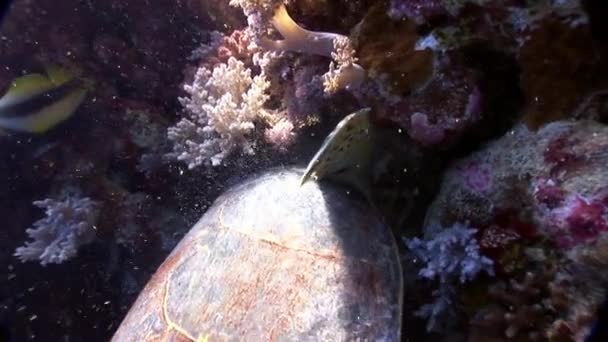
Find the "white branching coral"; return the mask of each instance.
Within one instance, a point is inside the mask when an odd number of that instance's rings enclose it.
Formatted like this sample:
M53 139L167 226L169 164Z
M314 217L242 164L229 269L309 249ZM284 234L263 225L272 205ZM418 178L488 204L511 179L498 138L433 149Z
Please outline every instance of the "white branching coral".
M167 156L185 162L192 169L203 164L220 165L226 156L235 151L240 150L248 154L253 154L255 145L252 135L255 127L254 121L259 117L263 117L266 113L263 107L269 96L265 93L270 84L263 74L252 77L250 69L246 68L243 62L231 57L226 64L220 63L211 71L204 67L198 69L193 84L183 87L190 97L179 98L188 115L168 130L168 139L173 142L173 152Z
M345 36L337 36L333 42L334 50L331 54L332 58L340 65L346 65L355 63L358 60L355 56L355 51L353 47L349 38Z
M268 25L270 19L273 15L275 8L281 4L283 4L288 0L230 0L229 4L236 7L240 7L247 18L247 27L244 31L250 42L250 49L254 50L258 48L259 39L267 34L269 26Z
M23 262L37 260L44 266L50 263L58 264L75 256L79 247L92 241L95 236L94 224L98 216L99 208L98 203L87 197L78 197L74 195L69 195L59 200L47 199L33 202L34 205L45 210L47 216L34 223L33 227L26 230L28 235L34 241L26 242L25 246L17 248L14 254Z

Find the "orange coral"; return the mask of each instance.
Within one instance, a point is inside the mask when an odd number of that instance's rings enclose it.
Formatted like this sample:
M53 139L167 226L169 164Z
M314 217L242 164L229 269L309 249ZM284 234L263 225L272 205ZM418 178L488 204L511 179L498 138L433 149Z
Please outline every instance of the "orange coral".
M594 46L591 34L586 26L573 28L566 24L554 18L548 18L538 24L538 28L530 32L529 38L522 47L518 56L522 69L521 84L526 96L527 106L524 115L524 120L530 129L536 129L547 123L568 117L587 93L606 85L606 80L601 78L604 73L597 71L608 67L604 61L602 66L600 56Z
M389 18L384 5L380 4L371 8L365 17L353 32L352 37L359 58L359 62L368 73L370 77L379 77L385 75L388 79L388 88L397 95L407 95L427 82L433 74L434 55L431 50L416 51L415 46L418 38L415 22L408 20L393 21Z

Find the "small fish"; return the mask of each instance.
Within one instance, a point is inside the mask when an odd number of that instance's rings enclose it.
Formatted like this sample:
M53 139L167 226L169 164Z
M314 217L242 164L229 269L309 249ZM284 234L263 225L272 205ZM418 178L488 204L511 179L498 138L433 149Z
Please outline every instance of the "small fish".
M353 186L369 198L369 177L372 149L372 133L370 119L370 108L365 108L350 114L340 121L336 127L327 137L319 150L311 160L301 180L301 186L312 178L318 180L329 178Z
M0 100L0 129L7 129L20 132L35 133L43 133L47 131L70 117L80 105L84 99L89 87L81 80L65 69L57 67L48 67L46 75L37 73L25 75L14 80L7 92Z

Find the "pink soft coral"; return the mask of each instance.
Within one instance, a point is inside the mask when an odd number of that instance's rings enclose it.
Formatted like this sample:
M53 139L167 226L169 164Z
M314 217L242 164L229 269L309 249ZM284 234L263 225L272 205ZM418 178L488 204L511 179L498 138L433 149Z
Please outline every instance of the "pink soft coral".
M569 247L578 245L595 239L602 233L608 231L608 207L603 200L605 196L598 196L591 198L585 198L582 196L575 194L563 201L563 206L557 208L551 211L548 216L548 220L551 224L550 228L554 230L557 237L557 242L563 247Z
M275 124L270 128L266 129L265 133L265 137L267 141L275 146L280 150L284 150L290 145L294 142L295 138L294 130L294 126L289 120L285 119L281 119Z

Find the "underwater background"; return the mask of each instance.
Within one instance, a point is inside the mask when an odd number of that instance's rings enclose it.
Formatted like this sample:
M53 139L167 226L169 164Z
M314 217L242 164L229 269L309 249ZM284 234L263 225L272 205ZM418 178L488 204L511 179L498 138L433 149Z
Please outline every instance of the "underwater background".
M148 280L188 230L223 191L246 177L275 166L307 163L331 130L346 115L368 106L379 133L372 171L374 198L399 241L405 283L403 341L583 341L598 325L597 317L608 285L608 171L608 5L604 1L546 0L171 0L163 1L17 0L6 7L0 26L0 218L0 341L108 341ZM295 24L310 31L311 36L288 36Z

